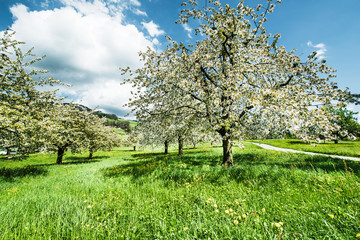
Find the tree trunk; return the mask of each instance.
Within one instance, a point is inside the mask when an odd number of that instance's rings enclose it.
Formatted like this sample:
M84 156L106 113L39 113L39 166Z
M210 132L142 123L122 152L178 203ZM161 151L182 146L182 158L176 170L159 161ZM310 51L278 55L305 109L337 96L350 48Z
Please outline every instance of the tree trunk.
M193 142L193 149L196 149L196 142Z
M7 152L6 155L9 156L10 156L11 152L11 148L9 147L6 148Z
M234 164L233 159L232 148L232 144L231 137L225 137L227 136L223 137L223 160L222 164L224 167L233 166Z
M223 152L223 159L222 164L224 167L233 166L234 164L232 150L232 139L230 130L225 128L226 127L222 127L218 132L221 136L223 140L222 142Z
M183 142L184 140L182 135L179 135L178 138L178 154L179 156L183 155Z
M56 165L57 164L62 164L62 161L64 153L66 148L58 148L57 157Z
M92 159L93 157L93 152L91 151L90 150L88 159Z
M338 144L339 140L337 139L335 139L334 142L336 144Z
M164 143L164 145L165 149L164 154L168 154L168 142L167 139Z
M134 146L133 149L133 151L136 151L136 146Z
M6 159L10 159L11 152L11 148L10 147L6 147L6 151L7 149L6 154Z

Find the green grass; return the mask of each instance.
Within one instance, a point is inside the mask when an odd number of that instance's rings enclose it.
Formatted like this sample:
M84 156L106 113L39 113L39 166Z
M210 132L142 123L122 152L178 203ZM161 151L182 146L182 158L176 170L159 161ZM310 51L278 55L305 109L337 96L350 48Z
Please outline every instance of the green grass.
M220 167L222 148L204 146L193 150L187 149L182 157L177 157L175 149L165 156L160 152L139 151L134 152L127 149L96 153L94 160L88 161L85 155L66 155L63 166L55 165L55 156L36 154L23 161L0 160L0 239L280 239L355 239L360 230L360 163L332 159L324 157L266 151L246 143L246 150L234 149L235 167L226 168Z
M107 117L107 121L113 122L122 121L126 121L130 123L130 128L133 129L137 126L138 123L135 121L131 120L127 120L120 118L119 118L116 120L108 118Z
M264 140L257 140L253 142L259 142L282 148L288 148L303 151L322 153L344 156L360 157L360 142L358 141L353 142L347 141L339 141L338 145L333 142L319 143L315 143L315 146L312 146L311 144L300 141L302 140L290 139L286 139L282 140L276 139L268 139Z

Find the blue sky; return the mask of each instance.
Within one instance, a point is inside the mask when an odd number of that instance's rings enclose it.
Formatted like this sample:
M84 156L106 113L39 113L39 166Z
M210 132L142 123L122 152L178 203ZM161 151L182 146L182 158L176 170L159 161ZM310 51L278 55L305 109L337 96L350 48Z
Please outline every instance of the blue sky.
M0 0L0 32L8 28L16 31L16 39L25 41L27 48L35 47L34 53L48 56L35 66L50 70L53 77L73 85L69 88L61 87L60 92L75 101L91 107L95 107L122 116L129 110L122 106L130 96L131 86L120 86L121 78L119 67L129 66L133 68L141 66L137 53L148 46L160 50L166 48L166 34L178 41L189 43L194 41L192 37L194 27L191 22L186 26L175 24L181 9L181 0L19 0ZM279 43L285 46L288 50L297 49L296 54L303 58L316 49L321 58L325 58L329 66L337 70L337 76L336 80L341 88L348 87L353 93L360 93L360 48L359 44L360 34L360 0L354 0L340 1L336 0L283 0L281 5L277 6L273 14L269 16L266 25L268 33L280 33L282 37ZM259 0L248 0L244 3L256 5L265 1ZM221 2L235 5L238 1L232 0ZM360 107L351 105L350 109L360 112ZM199 0L200 7L205 5L205 0Z

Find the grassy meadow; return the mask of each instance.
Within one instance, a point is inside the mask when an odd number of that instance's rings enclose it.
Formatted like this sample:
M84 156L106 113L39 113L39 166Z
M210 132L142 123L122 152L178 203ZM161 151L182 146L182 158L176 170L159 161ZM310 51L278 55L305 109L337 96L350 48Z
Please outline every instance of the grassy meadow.
M278 147L284 148L288 148L302 151L322 153L343 156L360 157L360 141L339 141L338 145L333 142L323 142L319 143L313 142L313 145L300 141L302 140L290 139L286 139L282 140L276 139L268 139L264 140L256 140L253 142L258 142Z
M158 151L130 151L130 149L119 149L109 152L98 152L92 161L86 159L87 154L81 155L66 154L63 165L54 165L56 156L35 154L22 161L0 159L0 239L355 239L360 236L360 163L322 157L277 152L264 150L250 144L245 144L245 151L234 146L234 158L236 166L228 168L220 167L222 148L203 145L196 149L186 149L183 156L178 157L174 148L167 156Z

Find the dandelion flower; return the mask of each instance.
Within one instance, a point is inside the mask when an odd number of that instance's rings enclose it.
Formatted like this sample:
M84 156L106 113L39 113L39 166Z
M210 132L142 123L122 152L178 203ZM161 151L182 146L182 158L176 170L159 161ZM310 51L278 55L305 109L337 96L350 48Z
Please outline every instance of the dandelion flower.
M216 208L217 208L217 204L212 205Z
M188 227L184 227L184 229L182 230L187 231L188 229Z
M334 217L334 215L333 214L329 214L329 217L333 219Z
M225 210L225 213L229 214L229 210Z
M264 208L262 208L262 212L265 212L267 210Z
M277 222L279 223L275 223L275 226L279 228L282 226L283 226L283 222Z
M88 205L87 208L89 208L89 209L93 207L90 205Z
M360 238L360 233L358 233L357 235L356 233L356 238Z
M211 202L211 198L209 198L206 202L206 203L210 203Z
M239 221L238 223L238 220L235 220L233 221L234 225L238 225Z

